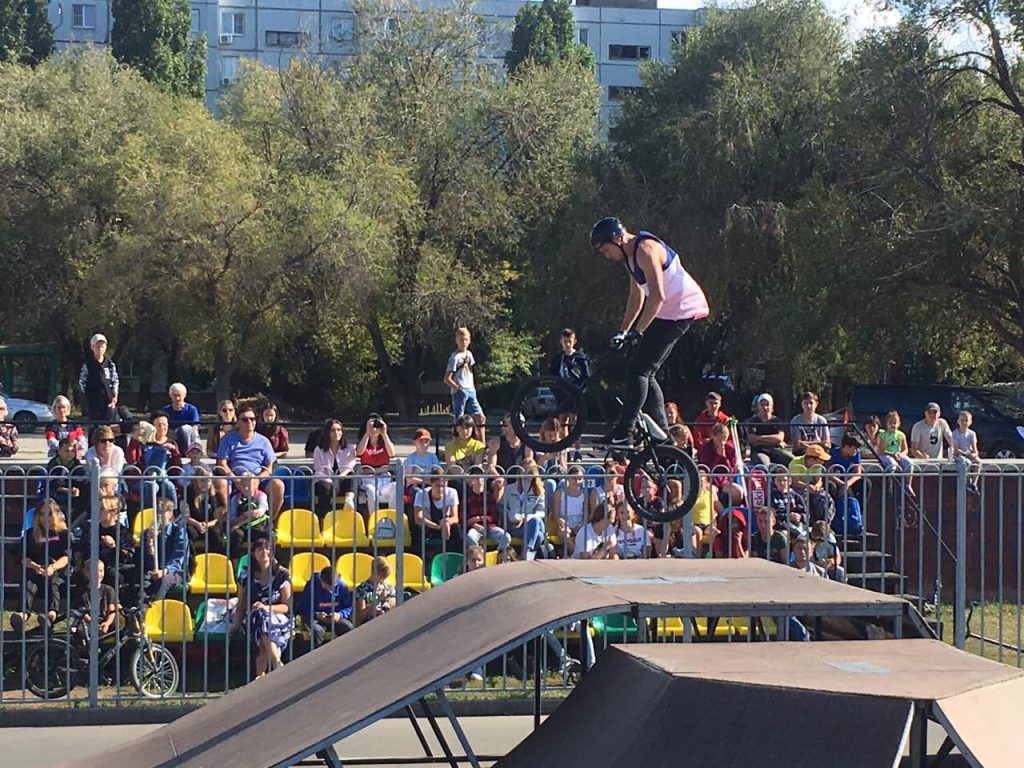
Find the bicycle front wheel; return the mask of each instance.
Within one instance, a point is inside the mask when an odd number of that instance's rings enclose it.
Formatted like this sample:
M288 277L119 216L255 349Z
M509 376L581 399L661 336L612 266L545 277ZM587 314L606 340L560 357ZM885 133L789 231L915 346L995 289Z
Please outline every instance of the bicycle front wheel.
M689 454L671 445L658 445L634 454L629 460L624 476L624 490L627 501L643 518L656 523L663 523L684 517L696 503L700 481L697 465Z
M586 422L585 397L583 391L570 381L554 375L544 375L526 380L517 390L513 397L510 409L512 427L519 438L535 452L550 453L563 450L575 444L583 432Z
M167 648L160 644L144 642L134 652L130 667L130 672L132 683L143 697L151 699L164 698L176 692L179 684L179 671L178 664L174 656Z
M25 676L27 688L35 695L44 699L58 699L66 696L75 685L77 671L75 665L74 652L69 644L62 640L54 638L38 643L28 651L25 664Z

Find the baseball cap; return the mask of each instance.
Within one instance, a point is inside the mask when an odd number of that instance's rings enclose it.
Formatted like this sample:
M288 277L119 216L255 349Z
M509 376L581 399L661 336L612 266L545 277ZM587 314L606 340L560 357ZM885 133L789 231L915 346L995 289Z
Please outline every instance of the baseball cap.
M92 336L90 340L90 346L93 346L100 342L107 343L108 341L105 335L98 333Z
M431 434L428 429L423 428L419 428L414 432L413 436L413 440L419 440L424 438L431 439Z
M202 453L205 449L203 444L198 441L194 441L188 445L186 453L190 453L195 450Z
M925 406L925 411L940 410L939 404L935 402L930 402Z
M816 458L822 461L827 461L831 458L829 453L825 449L818 445L812 445L807 447L804 455L811 457Z
M755 398L754 403L756 405L763 401L771 403L775 402L774 401L772 395L768 393L761 393Z

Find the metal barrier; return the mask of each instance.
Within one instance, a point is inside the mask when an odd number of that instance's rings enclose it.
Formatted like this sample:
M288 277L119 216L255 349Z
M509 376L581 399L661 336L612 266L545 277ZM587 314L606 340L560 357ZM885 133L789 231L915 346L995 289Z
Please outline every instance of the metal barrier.
M544 475L533 462L511 468L416 466L414 459L347 475L317 475L308 467L278 467L270 477L225 474L205 467L114 474L89 465L72 470L10 467L0 477L0 508L5 511L0 567L3 577L0 699L4 704L51 700L99 702L150 698L203 699L226 692L439 585L468 569L535 557L630 558L634 557L761 556L870 589L906 594L958 646L1019 665L1021 653L1021 493L1024 471L1017 465L917 463L912 474L886 472L870 461L859 471L792 475L785 467L702 467L702 500L689 517L665 526L647 526L626 508L619 468L610 457L595 463L559 466ZM657 619L646 623L623 615L567 625L472 673L467 683L474 691L526 689L538 674L549 688L572 684L609 642L786 640L821 634L795 617L785 621Z

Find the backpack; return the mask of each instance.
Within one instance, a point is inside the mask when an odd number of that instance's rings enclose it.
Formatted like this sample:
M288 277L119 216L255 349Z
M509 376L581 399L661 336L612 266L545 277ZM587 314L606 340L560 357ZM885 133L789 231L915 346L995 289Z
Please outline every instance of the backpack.
M836 511L836 506L831 496L825 490L819 491L812 491L809 496L808 510L810 523L812 524L820 520L831 523L835 517Z
M862 511L859 500L852 496L840 498L836 506L838 512L832 521L832 528L839 536L860 536L864 531Z

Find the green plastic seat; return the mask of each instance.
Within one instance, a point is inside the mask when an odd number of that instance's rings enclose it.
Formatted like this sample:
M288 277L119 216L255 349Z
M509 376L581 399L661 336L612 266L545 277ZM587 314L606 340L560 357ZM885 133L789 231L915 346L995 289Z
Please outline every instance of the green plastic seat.
M436 555L433 559L431 563L430 583L435 587L449 580L457 575L462 571L464 563L464 558L463 554L454 552L447 552Z
M609 642L615 642L622 643L628 640L636 640L638 631L637 624L633 618L626 614L615 614L608 616L596 616L591 619L591 625L598 637L605 636Z

